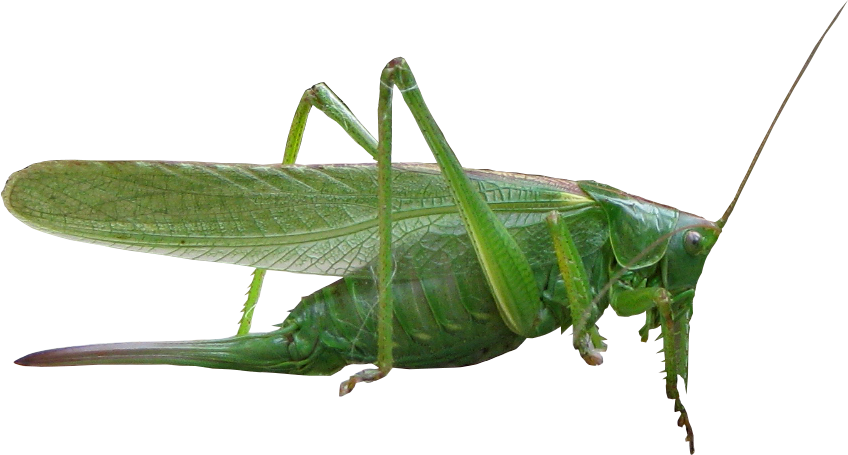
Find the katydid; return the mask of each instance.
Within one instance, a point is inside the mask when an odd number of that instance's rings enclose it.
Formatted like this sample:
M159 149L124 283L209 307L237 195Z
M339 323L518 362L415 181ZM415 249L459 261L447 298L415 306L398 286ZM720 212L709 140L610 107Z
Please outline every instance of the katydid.
M574 182L526 175L462 169L427 108L407 62L398 58L388 63L381 78L378 132L375 139L323 83L307 90L294 118L283 166L150 162L44 162L13 174L2 195L10 212L35 228L64 237L121 248L258 267L238 335L227 339L189 342L108 344L44 351L18 359L19 364L41 366L104 364L171 364L299 374L332 374L350 363L375 363L377 369L365 370L342 383L341 394L347 394L357 382L380 379L394 367L421 368L473 365L511 350L525 340L573 325L572 344L588 364L600 365L605 344L595 324L608 305L622 316L644 314L643 342L651 329L660 328L667 373L666 389L694 452L692 431L677 389L677 377L688 379L688 333L695 287L705 260L734 207L736 198L716 223L588 181ZM251 313L266 269L341 276L341 280L305 298L278 330L266 333L248 334ZM378 165L298 166L294 164L310 106L319 109L339 123L352 138L378 161ZM397 85L438 161L438 165L391 164L392 92Z
M20 365L45 367L118 364L161 364L267 373L321 376L334 374L348 364L377 363L380 377L395 367L418 369L449 368L479 363L516 348L523 340L574 327L574 346L589 365L602 365L602 359L589 348L602 346L594 324L609 305L622 314L647 313L645 329L662 326L666 353L666 390L687 426L678 381L686 381L689 318L696 284L719 230L713 222L598 183L569 181L489 171L462 169L436 126L412 73L404 61L396 60L384 72L378 106L378 138L373 138L324 85L307 91L301 104L319 109L368 154L387 166L391 138L390 91L400 92L440 166L401 163L387 167L384 176L372 165L253 167L209 164L108 161L41 162L12 176L3 193L4 204L20 219L59 235L137 251L266 269L335 274L343 278L304 298L275 332L251 335L241 331L230 339L168 343L138 343L62 348L34 353L15 361ZM308 108L298 109L290 136L290 156L294 156ZM256 272L249 295L258 293L262 272ZM249 322L250 309L246 307L242 317ZM378 301L382 311L372 311Z

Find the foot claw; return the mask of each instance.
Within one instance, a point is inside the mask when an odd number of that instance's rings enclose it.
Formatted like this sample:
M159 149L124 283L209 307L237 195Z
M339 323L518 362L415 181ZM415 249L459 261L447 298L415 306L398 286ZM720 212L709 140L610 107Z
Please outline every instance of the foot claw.
M603 358L601 354L595 351L591 351L581 355L582 357L587 364L593 366L601 365L603 362Z
M675 399L675 411L679 411L681 414L676 424L680 427L685 427L687 434L685 441L689 442L690 454L694 454L694 436L691 424L690 424L687 411L686 410L679 399Z
M356 375L351 376L348 380L344 381L340 384L339 392L339 396L341 397L346 395L352 391L357 383L362 382L371 382L367 381L360 376L361 372Z
M340 384L339 393L339 397L346 395L352 391L357 383L362 382L373 382L382 378L388 374L388 371L384 371L379 369L367 369L359 372Z

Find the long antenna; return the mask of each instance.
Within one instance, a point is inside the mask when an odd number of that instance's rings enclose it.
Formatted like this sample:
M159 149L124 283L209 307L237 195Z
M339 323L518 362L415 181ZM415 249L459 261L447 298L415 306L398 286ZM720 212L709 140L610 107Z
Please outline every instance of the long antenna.
M803 66L787 94L758 149L732 201L722 216L716 223L720 228L724 227L737 202L742 191L769 137L776 122L799 81L804 73L824 38L848 2L839 9L835 16L816 44Z

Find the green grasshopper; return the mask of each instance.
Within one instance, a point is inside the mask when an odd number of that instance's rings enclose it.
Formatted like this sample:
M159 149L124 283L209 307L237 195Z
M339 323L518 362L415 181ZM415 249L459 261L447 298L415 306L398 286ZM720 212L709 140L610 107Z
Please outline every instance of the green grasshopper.
M411 71L403 59L391 61L381 77L380 127L374 139L325 84L307 89L290 132L283 166L210 165L154 162L48 162L32 166L12 176L3 197L12 213L36 228L59 235L108 245L198 259L345 277L341 281L305 298L278 330L263 334L247 334L264 271L257 271L238 335L222 340L174 343L136 343L69 348L33 354L19 360L21 364L46 366L91 364L164 363L302 374L331 374L349 363L375 363L378 368L361 372L342 384L341 394L348 393L357 382L379 380L394 366L412 368L459 366L481 362L516 348L523 340L573 325L572 343L588 364L599 365L605 345L595 323L608 305L622 316L645 314L646 321L639 334L646 340L650 329L661 329L667 376L666 393L673 399L693 451L692 431L677 389L677 376L687 380L689 323L695 286L705 259L735 205L736 199L716 224L590 181L574 182L514 174L462 170L424 104ZM310 106L326 112L383 165L293 166ZM400 89L441 166L395 165L388 180L391 142L391 101L393 85ZM214 242L215 238L233 237L232 243Z
M14 361L19 365L44 367L121 364L170 365L307 376L330 376L350 364L375 363L378 371L366 378L384 377L392 368L431 369L474 365L514 349L526 339L574 328L574 347L589 365L603 367L603 359L589 347L603 347L594 324L610 305L621 315L647 314L643 333L660 326L664 339L666 377L665 390L686 426L684 403L677 384L687 378L689 321L697 282L721 229L713 222L598 183L569 181L462 168L442 136L405 60L393 60L384 71L378 101L376 139L322 84L305 93L292 123L285 162L293 162L311 106L326 114L361 150L377 159L377 165L251 167L213 164L110 161L41 162L11 176L2 197L10 212L38 228L64 236L137 251L258 268L339 275L343 278L304 298L274 332L248 335L252 305L261 285L262 271L256 271L237 336L228 339L171 343L136 343L63 348L33 353ZM401 93L439 166L390 163L392 92Z

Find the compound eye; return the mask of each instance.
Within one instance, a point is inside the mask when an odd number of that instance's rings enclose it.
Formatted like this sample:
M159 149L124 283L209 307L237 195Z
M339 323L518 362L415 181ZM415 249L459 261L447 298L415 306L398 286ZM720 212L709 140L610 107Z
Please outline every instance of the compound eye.
M703 248L702 241L703 237L699 232L694 230L689 230L691 231L686 232L683 239L684 245L684 249L691 255L696 255L700 253Z

